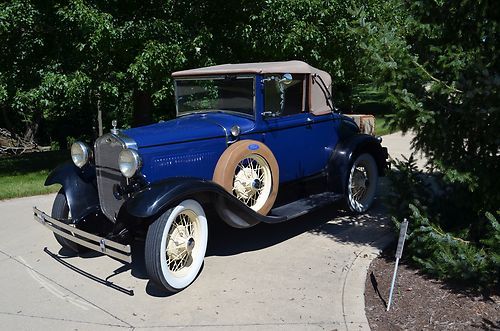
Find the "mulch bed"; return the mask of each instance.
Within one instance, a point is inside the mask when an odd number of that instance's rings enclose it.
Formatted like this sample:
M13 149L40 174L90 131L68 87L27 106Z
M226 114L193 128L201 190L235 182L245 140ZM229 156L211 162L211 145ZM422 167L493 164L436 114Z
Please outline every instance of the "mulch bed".
M375 259L370 266L365 286L365 309L371 330L495 330L500 330L500 297L495 295L488 297L478 294L471 294L462 290L457 286L451 286L440 281L429 278L404 263L400 263L398 270L398 276L390 311L386 312L386 304L388 300L391 280L394 267L394 254L385 253L380 257Z

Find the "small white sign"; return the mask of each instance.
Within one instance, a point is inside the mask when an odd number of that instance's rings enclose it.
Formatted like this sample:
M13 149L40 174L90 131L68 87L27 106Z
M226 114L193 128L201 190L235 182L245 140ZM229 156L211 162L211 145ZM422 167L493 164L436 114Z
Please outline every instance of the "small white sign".
M408 225L408 221L406 219L401 223L400 227L400 231L396 253L395 257L399 259L401 258L404 246L406 236L407 232Z
M397 270L400 258L401 258L404 246L408 225L408 220L404 219L400 226L400 232L395 256L396 258L395 266L392 279L389 297L387 308L387 311L389 311L391 305L393 293L394 288L397 274Z

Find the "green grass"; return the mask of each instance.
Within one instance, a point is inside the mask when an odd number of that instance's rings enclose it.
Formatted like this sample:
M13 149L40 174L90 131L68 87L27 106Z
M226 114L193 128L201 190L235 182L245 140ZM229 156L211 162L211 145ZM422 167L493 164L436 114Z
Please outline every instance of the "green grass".
M45 179L52 170L58 165L70 159L69 151L55 151L25 154L17 156L0 157L0 200L21 197L57 192L61 186L55 185L47 187L44 186Z
M387 124L389 119L393 114L394 111L386 100L386 95L367 84L363 84L355 87L353 91L354 99L358 101L354 108L354 113L359 114L370 114L375 116L375 134L381 136L395 132L398 129L390 129Z
M381 136L389 134L397 131L397 129L393 129L389 128L387 124L388 120L388 116L386 115L375 115L375 133L377 136Z

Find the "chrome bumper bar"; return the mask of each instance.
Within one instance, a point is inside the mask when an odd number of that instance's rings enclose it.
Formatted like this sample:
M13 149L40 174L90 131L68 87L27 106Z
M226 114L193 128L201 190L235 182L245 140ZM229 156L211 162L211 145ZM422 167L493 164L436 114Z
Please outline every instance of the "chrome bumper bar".
M112 257L124 262L131 263L132 260L131 255L131 249L130 245L124 245L95 235L81 230L66 224L49 216L35 207L33 207L34 219L51 230L53 232L67 239L80 245Z

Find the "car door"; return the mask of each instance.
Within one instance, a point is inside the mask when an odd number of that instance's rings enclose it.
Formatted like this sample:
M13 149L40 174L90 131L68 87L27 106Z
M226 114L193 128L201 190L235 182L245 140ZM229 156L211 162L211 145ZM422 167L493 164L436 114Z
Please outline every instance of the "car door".
M308 86L307 81L308 75L300 75L294 74L291 81L280 87L276 80L264 79L264 113L263 120L265 124L265 129L261 139L272 151L278 162L280 173L280 183L287 182L317 174L324 169L331 150L333 135L333 113L320 116L314 116L308 112L307 97Z

